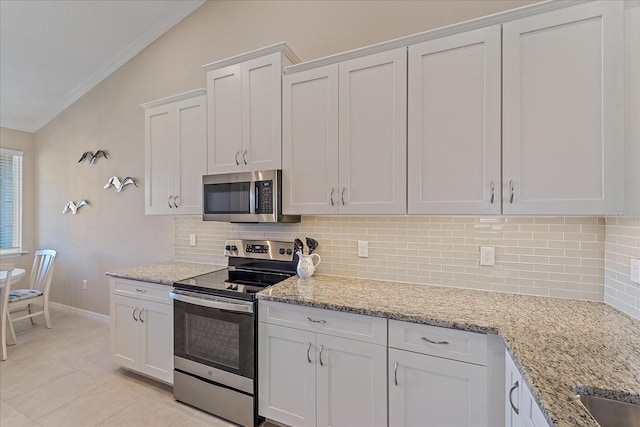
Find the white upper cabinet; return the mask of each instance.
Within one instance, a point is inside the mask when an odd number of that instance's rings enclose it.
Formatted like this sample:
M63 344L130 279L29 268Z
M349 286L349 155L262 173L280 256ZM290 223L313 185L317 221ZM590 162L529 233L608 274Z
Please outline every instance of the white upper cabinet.
M337 194L339 185L338 176L338 63L327 66L289 75L283 77L283 177L282 193L283 199L283 213L310 214L332 214L338 211Z
M500 66L501 44L501 30L499 25L428 41L409 47L408 94L408 214L499 214L501 210L501 70Z
M505 23L503 31L503 214L578 214L603 215L620 209L624 195L623 90L624 75L623 62L623 36L622 1L590 2Z
M208 174L275 169L280 169L282 164L281 157L282 138L281 133L281 103L282 68L299 59L282 43L236 57L203 66L207 71L208 104L210 105L207 119L209 128L207 170Z
M406 48L400 48L330 65L290 74L284 77L283 100L283 212L289 214L406 214Z
M207 138L206 115L206 97L204 88L160 100L143 104L145 111L145 214L201 214L202 184L202 176L206 171Z

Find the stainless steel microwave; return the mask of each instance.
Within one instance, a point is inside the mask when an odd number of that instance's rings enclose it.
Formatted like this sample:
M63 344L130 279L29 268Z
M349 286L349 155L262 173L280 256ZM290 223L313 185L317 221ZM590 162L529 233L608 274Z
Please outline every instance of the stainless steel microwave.
M282 203L281 199L282 187L282 170L277 170L232 173L203 176L203 220L242 223L295 223L300 222L300 215L282 215Z

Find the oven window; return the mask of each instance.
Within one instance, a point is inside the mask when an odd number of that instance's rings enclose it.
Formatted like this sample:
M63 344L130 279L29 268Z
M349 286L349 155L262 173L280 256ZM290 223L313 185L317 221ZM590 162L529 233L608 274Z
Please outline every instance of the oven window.
M254 378L255 324L255 318L253 314L235 312L217 309L174 300L174 355L191 361L249 378Z
M239 324L205 317L198 315L186 313L186 332L187 336L186 345L186 354L202 361L220 364L237 370L240 366L240 328Z
M250 213L250 182L240 182L237 183L205 184L204 188L205 214L243 214Z

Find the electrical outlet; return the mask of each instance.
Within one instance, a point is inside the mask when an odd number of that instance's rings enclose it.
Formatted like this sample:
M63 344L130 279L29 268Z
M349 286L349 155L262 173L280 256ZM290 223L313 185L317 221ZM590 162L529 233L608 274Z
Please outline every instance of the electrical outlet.
M495 247L480 247L480 265L483 266L495 266Z
M364 258L368 258L368 241L358 241L357 244L357 251L358 257Z
M640 284L640 260L638 259L631 259L631 266L630 277L631 281Z
M85 278L85 280L82 280L82 286L83 290L88 290L88 282Z
M189 239L190 246L196 246L196 234L190 234Z

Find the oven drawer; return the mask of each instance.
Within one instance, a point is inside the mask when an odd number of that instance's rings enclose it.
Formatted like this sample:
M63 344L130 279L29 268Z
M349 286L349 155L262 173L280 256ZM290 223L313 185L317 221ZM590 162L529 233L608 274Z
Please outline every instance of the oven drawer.
M259 301L258 317L260 322L295 328L314 332L383 345L387 344L387 319L376 317L343 312L269 301Z
M169 294L173 288L170 286L118 278L111 278L110 282L111 288L111 293L118 295L133 297L143 300L153 301L161 303L172 304Z
M389 347L421 353L485 366L487 365L487 335L483 334L427 325L393 320L389 320Z

